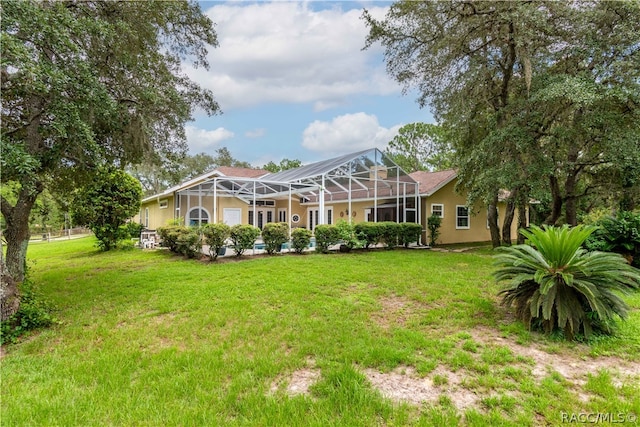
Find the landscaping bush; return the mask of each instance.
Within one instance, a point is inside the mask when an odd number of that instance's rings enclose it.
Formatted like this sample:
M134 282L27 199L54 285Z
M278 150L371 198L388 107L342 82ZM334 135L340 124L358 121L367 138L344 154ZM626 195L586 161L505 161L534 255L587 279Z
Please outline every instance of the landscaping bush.
M189 227L172 225L170 226L162 227L158 228L157 232L161 239L160 245L164 247L168 247L172 252L184 255L189 258L193 258L201 251L202 245L200 234L197 229Z
M135 239L133 238L139 239L142 231L145 228L143 224L140 224L132 221L130 222L129 222L124 226L130 238Z
M316 240L316 247L319 252L323 253L327 253L329 246L333 245L337 243L339 239L337 230L334 225L317 225L314 232Z
M291 236L292 242L292 246L297 254L301 254L310 244L312 235L312 231L302 228L297 228L292 230Z
M608 252L614 252L622 255L635 267L640 268L640 213L636 213L625 211L618 213L617 217L604 217L594 223L598 227L585 243L585 247L589 250L596 250Z
M427 227L429 231L429 245L434 247L437 243L437 240L440 234L439 230L441 226L442 219L439 215L432 214L427 221Z
M49 302L41 295L37 291L29 279L25 279L19 287L20 299L20 305L18 311L0 324L0 344L15 342L17 338L28 331L49 326L57 321L52 315L52 308Z
M380 230L380 241L384 244L385 248L390 249L394 248L398 245L400 230L400 224L390 221L383 222L377 223Z
M347 252L354 248L362 246L362 242L358 239L356 234L354 225L344 220L339 220L335 227L338 239Z
M422 230L422 225L415 223L409 223L405 222L399 224L399 242L406 248L412 243L420 241Z
M533 246L521 245L500 248L500 253L495 257L497 269L494 274L497 281L507 281L507 287L501 291L503 304L515 307L516 316L531 327L543 329L547 334L560 329L569 340L582 332L587 339L593 331L612 333L615 318L627 319L628 307L618 294L640 288L640 273L632 267L618 254L594 251L590 253L581 247L593 231L593 227L580 226L573 228L566 226L561 228L551 227L544 229L532 225L530 231L520 230Z
M202 226L202 232L204 239L204 243L209 246L209 256L214 262L217 258L221 249L225 247L226 240L230 237L231 227L224 223L219 223L211 224L212 223Z
M289 240L289 227L287 223L280 222L278 223L268 223L263 227L262 236L265 246L266 252L271 255L277 252L280 252L282 245Z
M354 228L357 236L359 240L363 241L364 247L368 249L371 245L375 245L379 242L380 236L380 228L377 223L369 222L362 222L355 225Z
M167 226L158 228L157 232L160 238L160 246L169 248L169 250L173 252L178 253L178 243L177 243L179 235L187 229L187 227L179 225L169 225Z
M200 254L202 247L202 241L201 236L197 228L189 227L185 227L186 230L182 230L179 235L177 239L177 252L189 258L193 258Z
M231 227L230 233L230 237L234 251L236 256L240 256L247 250L252 248L256 240L260 234L260 229L251 225L246 225L238 224Z

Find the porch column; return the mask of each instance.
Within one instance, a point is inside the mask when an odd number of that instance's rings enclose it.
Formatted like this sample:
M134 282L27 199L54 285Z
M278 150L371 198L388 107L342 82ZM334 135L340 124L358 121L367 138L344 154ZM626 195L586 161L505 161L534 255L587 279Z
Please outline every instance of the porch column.
M325 175L322 175L321 182L321 188L319 192L319 202L318 223L315 225L324 224L325 224L325 217L324 213L325 209L325 205L324 201L325 195Z
M348 204L348 221L351 225L353 216L352 209L352 162L349 162L349 173Z
M396 218L396 222L400 224L400 205L399 207L400 201L400 193L399 188L400 190L399 174L400 172L398 167L396 165ZM406 208L405 204L404 202L403 207L403 213ZM403 199L404 201L404 196Z
M202 204L202 185L201 183L198 187L198 207L199 205L198 212L198 227L202 226L202 213L203 209Z
M213 196L214 197L213 204L213 219L212 221L214 224L217 223L218 212L217 203L217 178L214 178L214 184L213 182L214 187L214 191Z

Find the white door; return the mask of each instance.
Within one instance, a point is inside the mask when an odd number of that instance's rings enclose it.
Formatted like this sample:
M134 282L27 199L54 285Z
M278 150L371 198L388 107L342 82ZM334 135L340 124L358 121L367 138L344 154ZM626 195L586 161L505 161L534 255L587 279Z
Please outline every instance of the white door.
M307 213L308 222L308 226L309 230L314 230L318 224L319 220L319 208L308 208ZM325 224L333 224L333 207L325 207L325 213L324 220Z
M223 208L223 222L230 226L241 224L241 214L242 212L240 208Z

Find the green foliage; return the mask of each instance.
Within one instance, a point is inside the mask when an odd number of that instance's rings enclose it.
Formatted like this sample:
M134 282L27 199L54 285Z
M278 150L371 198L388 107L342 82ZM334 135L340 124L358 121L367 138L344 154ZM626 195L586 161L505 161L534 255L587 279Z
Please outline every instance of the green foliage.
M289 228L288 223L280 222L278 223L268 223L263 227L262 236L265 246L266 252L271 255L277 252L280 252L282 245L289 240Z
M376 223L380 230L380 241L384 244L385 248L389 249L393 249L398 245L400 232L400 224L395 222L388 221Z
M400 128L398 134L389 143L385 153L397 164L408 173L421 170L440 170L452 167L452 157L453 153L445 138L444 131L441 126L433 124L422 123L418 122L405 125Z
M548 333L558 330L562 330L567 338L572 339L581 332L588 338L593 330L612 334L615 318L627 319L628 307L618 294L637 289L640 285L640 274L626 263L622 257L616 254L599 252L588 252L581 247L595 228L585 226L542 229L533 225L530 231L520 230L532 245L519 245L503 248L495 258L496 269L494 276L498 282L507 281L506 287L499 294L503 296L503 303L508 306L514 306L517 317L534 328L541 328Z
M275 162L271 161L260 168L270 172L274 173L286 170L298 168L298 167L302 166L302 162L296 159L294 160L283 158L278 165Z
M231 227L230 233L230 237L234 251L236 256L240 256L247 250L253 248L256 240L260 234L260 229L251 225L238 224Z
M176 251L188 258L195 258L201 253L202 245L202 239L199 230L194 227L185 227L179 233L176 240Z
M291 231L292 247L294 248L295 252L299 254L303 253L306 248L309 247L311 241L312 233L310 230L303 228L296 228Z
M338 239L343 246L349 251L354 248L363 246L363 242L357 238L358 236L355 230L355 226L347 221L343 220L339 220L335 226Z
M415 223L399 223L399 243L406 248L412 243L416 243L420 241L422 230L422 225Z
M97 173L94 180L87 184L76 193L73 206L72 215L75 223L87 225L97 237L100 250L107 251L115 247L118 241L129 238L129 231L128 227L123 227L127 220L132 217L138 212L142 195L142 190L138 181L122 170L116 169L100 168Z
M209 246L209 255L211 260L215 261L221 249L225 247L226 241L230 237L231 227L224 223L210 223L202 226L201 230L204 238L204 243Z
M3 344L15 342L21 335L31 330L47 327L57 322L52 313L53 309L50 303L46 300L29 279L25 279L19 287L20 299L20 305L19 310L5 321L0 323L0 344Z
M338 232L334 225L323 224L316 226L314 232L316 240L316 248L318 252L324 253L328 253L329 246L335 245L339 241Z
M362 222L355 225L355 231L358 237L358 239L364 242L364 247L367 248L378 243L380 239L380 234L381 230L377 223L369 222Z
M596 250L608 252L614 252L623 255L634 266L640 268L640 213L636 213L626 211L618 213L617 217L606 217L594 222L598 227L585 243L586 248L590 250Z
M438 215L432 214L427 221L427 227L429 231L430 246L434 246L437 244L437 240L440 234L439 230L442 222L442 218Z
M169 250L175 253L184 255L188 258L194 258L200 253L202 246L202 240L199 232L197 228L178 225L172 225L168 226L157 228L157 232L160 237L160 245L169 248Z
M128 234L130 238L134 239L135 238L140 238L141 233L144 228L145 228L143 224L136 223L136 222L131 221L126 223L125 227Z
M19 184L18 200L10 204L0 193L0 208L9 228L7 234L7 270L20 281L24 274L24 239L28 234L29 218L34 200L44 189L64 194L94 179L98 165L114 164L124 167L154 156L165 157L183 154L186 150L185 123L191 121L195 108L214 115L220 109L211 91L201 87L186 76L184 62L208 69L207 52L209 47L218 45L212 22L195 2L97 2L73 3L42 1L6 1L2 2L1 38L2 78L2 136L0 140L1 164L0 187L11 181ZM99 243L105 250L113 246L117 227L96 226L97 235L106 236Z
M178 253L178 237L183 233L188 231L187 227L180 225L167 225L169 226L160 227L156 230L160 238L160 245L169 249L171 252Z

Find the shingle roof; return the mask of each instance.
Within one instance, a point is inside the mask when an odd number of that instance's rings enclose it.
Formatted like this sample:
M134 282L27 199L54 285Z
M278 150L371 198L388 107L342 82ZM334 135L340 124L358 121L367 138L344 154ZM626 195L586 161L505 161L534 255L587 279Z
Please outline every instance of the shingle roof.
M228 177L245 178L256 178L261 177L269 173L269 171L261 169L254 169L239 167L220 166L216 170Z
M454 168L449 170L440 171L436 172L418 171L409 174L413 179L419 183L419 190L420 194L429 196L453 180L457 177L457 172Z

